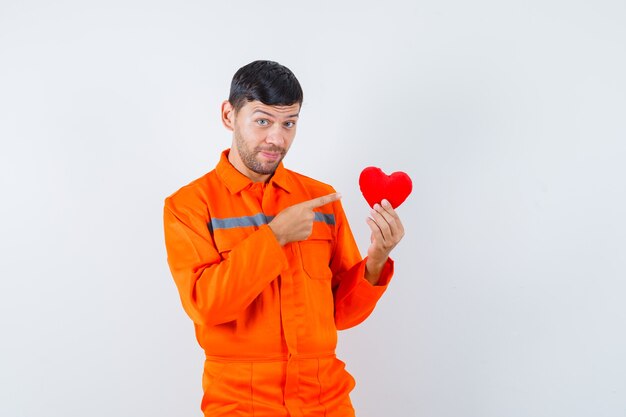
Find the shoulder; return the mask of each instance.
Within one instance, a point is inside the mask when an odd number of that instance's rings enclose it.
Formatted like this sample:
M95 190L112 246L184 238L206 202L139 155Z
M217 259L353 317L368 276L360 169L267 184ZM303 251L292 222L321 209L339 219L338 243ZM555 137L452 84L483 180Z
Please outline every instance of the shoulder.
M183 186L172 194L165 198L165 208L174 211L186 210L203 207L206 207L206 203L208 199L209 190L215 186L216 179L215 170L213 170Z
M293 171L287 169L287 170L294 185L301 191L313 198L335 192L335 189L330 185L323 182L297 172Z

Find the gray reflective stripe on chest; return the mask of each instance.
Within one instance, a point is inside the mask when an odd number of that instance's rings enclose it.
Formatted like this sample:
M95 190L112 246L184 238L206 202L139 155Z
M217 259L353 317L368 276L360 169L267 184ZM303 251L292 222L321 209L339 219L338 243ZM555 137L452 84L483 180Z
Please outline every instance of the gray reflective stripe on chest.
M258 226L256 227L269 223L275 216L267 216L263 213L260 213L250 216L235 217L218 219L219 218L213 218L210 223L207 224L210 231L245 227ZM314 221L321 222L331 225L335 225L335 219L334 214L328 214L315 212L315 216Z
M321 222L325 223L329 225L335 225L335 219L334 214L328 214L316 212L313 213L315 213L315 217L314 221Z

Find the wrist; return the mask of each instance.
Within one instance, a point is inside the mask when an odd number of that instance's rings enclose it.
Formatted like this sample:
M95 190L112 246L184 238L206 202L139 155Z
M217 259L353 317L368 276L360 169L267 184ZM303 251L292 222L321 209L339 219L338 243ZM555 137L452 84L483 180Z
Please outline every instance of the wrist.
M280 246L284 246L287 242L286 241L283 237L275 228L270 222L268 225L274 236L278 242Z
M366 261L365 268L365 277L368 281L374 285L378 282L386 262L386 259L382 261L378 261L368 257Z
M372 271L378 271L378 272L382 271L387 260L387 258L383 259L382 260L373 258L369 256L366 259L366 267Z

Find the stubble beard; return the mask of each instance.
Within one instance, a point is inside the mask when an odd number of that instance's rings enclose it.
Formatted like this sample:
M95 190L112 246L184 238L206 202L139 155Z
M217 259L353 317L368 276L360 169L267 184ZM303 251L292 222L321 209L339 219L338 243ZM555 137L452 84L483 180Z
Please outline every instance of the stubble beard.
M235 132L235 140L238 152L241 159L245 166L250 170L261 175L268 175L273 174L284 157L286 153L286 149L272 145L265 147L259 147L249 150L244 140L238 132ZM257 159L257 154L262 151L280 152L281 156L275 162L262 162Z

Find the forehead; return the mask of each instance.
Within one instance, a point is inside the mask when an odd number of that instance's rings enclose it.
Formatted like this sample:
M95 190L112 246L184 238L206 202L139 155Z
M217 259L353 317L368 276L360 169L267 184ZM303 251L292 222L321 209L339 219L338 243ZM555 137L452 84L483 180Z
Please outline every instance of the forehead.
M276 117L298 117L301 105L298 103L286 106L276 105L267 105L259 101L250 101L252 102L247 102L241 107L240 112L246 114L250 114L259 113L269 115Z

